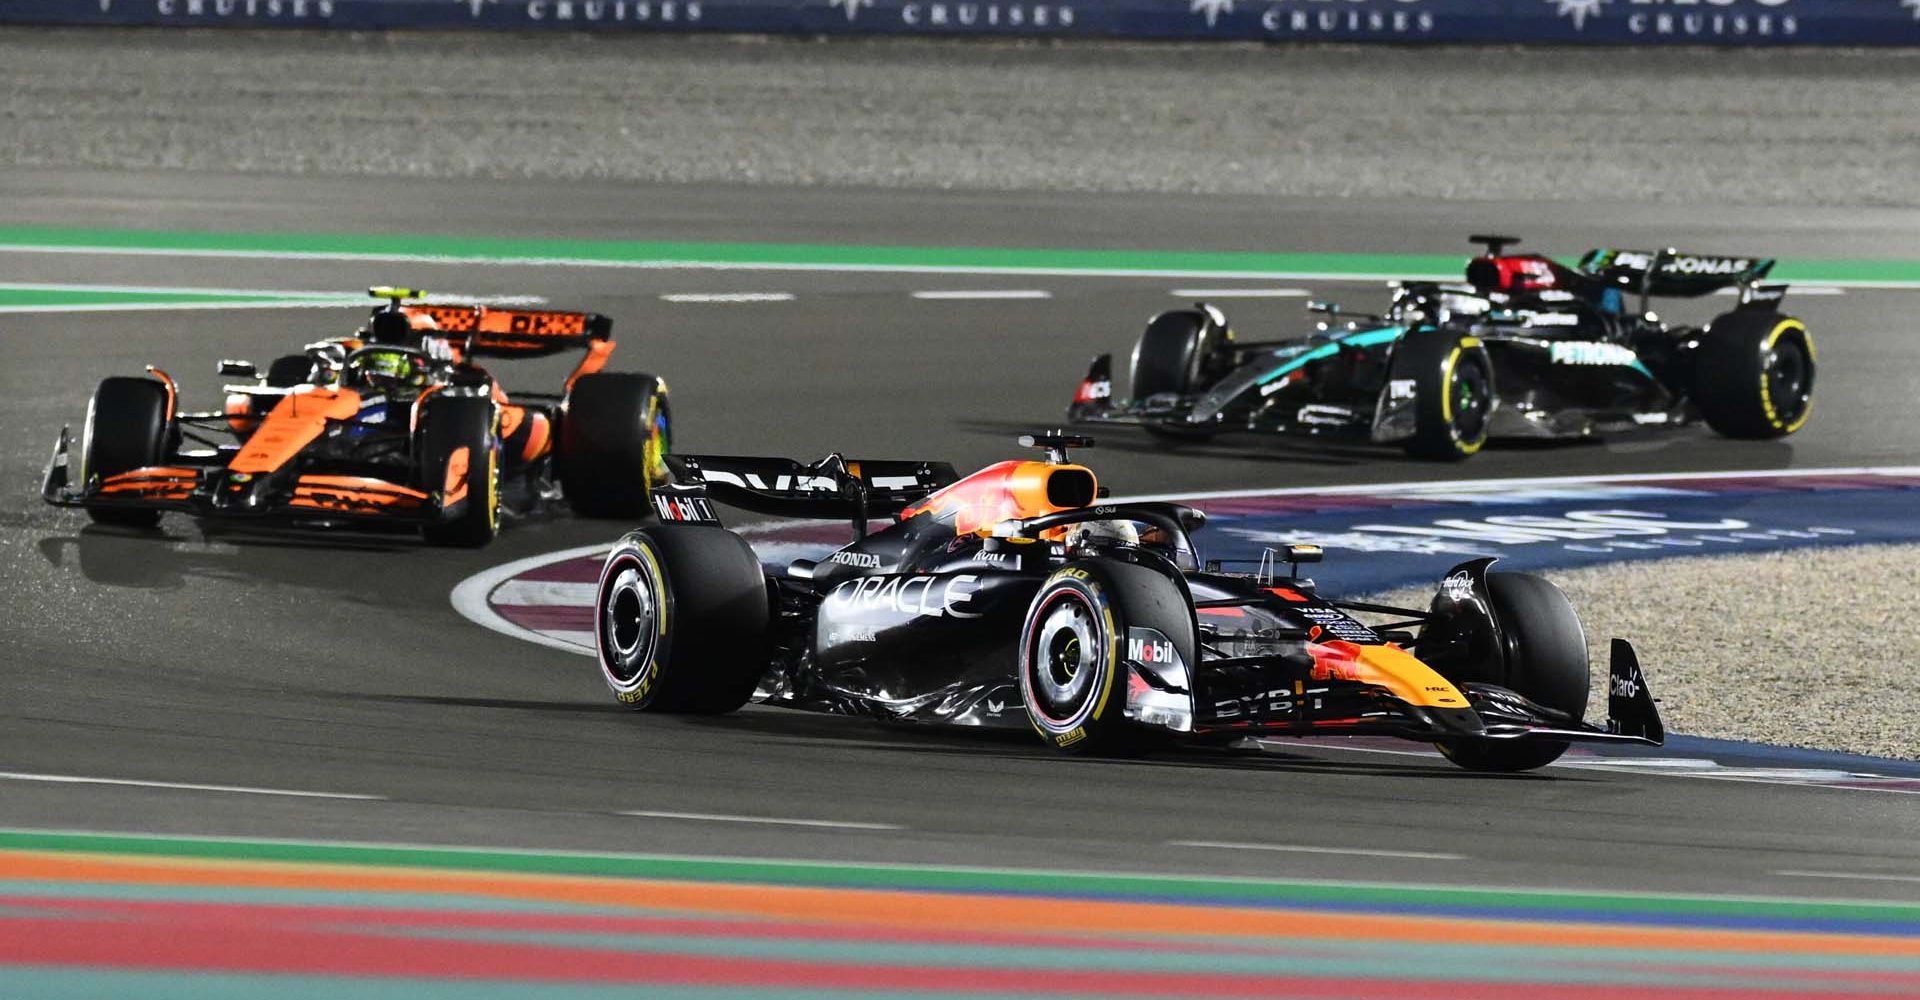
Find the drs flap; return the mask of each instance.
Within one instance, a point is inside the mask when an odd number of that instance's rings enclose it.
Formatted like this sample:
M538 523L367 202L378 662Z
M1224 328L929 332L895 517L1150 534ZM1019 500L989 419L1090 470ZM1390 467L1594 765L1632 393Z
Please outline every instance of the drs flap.
M468 337L472 353L511 356L547 354L570 348L584 347L611 336L610 318L595 313L557 310L515 309L473 305L404 305L403 310L417 329L433 330L454 337Z

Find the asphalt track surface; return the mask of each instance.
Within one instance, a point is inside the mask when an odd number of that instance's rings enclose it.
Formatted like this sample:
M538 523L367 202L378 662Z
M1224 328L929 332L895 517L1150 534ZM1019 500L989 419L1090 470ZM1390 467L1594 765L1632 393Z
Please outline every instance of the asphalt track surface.
M1175 754L1136 763L1066 759L1028 742L756 709L717 719L636 717L617 709L582 658L506 639L465 622L447 604L449 588L486 565L607 539L624 526L558 517L514 524L485 552L435 550L398 539L239 535L169 516L161 536L105 530L39 504L36 478L58 425L79 422L94 381L153 362L177 375L192 406L211 403L215 358L267 359L305 340L344 331L357 314L308 309L0 316L0 655L6 662L0 740L0 826L25 827L1509 886L1904 899L1920 893L1916 796L1561 770L1501 779L1470 775L1434 759L1315 749ZM1014 433L1052 423L1090 354L1126 348L1147 314L1178 303L1168 279L485 267L0 253L0 281L333 290L391 281L474 294L531 293L616 317L620 366L669 377L681 451L948 458L964 466L1010 456ZM1562 254L1600 243L1868 256L1894 253L1894 228L1837 213L1782 220L1686 208L1649 213L1520 205L1393 211L1252 200L1101 196L989 196L385 180L299 180L166 175L0 174L0 223L182 228L937 244L1447 251L1467 229L1513 229ZM1854 290L1795 303L1821 341L1820 407L1807 431L1784 444L1733 444L1702 434L1571 448L1495 448L1463 468L1410 465L1391 453L1235 442L1176 457L1120 430L1086 456L1117 490L1211 489L1482 476L1907 464L1920 452L1920 343L1908 321L1913 292ZM1302 327L1299 298L1230 303L1247 335ZM926 301L909 293L937 289L1047 290L1047 299ZM668 303L663 293L791 292L787 302ZM249 791L20 780L24 774L238 787ZM566 361L515 366L507 384L553 385ZM1173 847L1193 839L1313 850ZM1811 869L1862 877L1822 880L1777 873ZM702 819L716 814L801 821L781 824ZM1365 302L1370 288L1325 286Z

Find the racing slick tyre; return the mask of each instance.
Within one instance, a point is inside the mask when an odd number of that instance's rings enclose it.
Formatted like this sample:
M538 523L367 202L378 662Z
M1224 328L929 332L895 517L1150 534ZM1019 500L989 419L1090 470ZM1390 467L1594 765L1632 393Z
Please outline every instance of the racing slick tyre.
M618 701L633 710L693 713L725 713L738 709L750 699L769 662L768 634L771 611L765 575L751 547L739 536L715 525L664 524L632 531L621 539L605 561L597 588L595 626L597 655L604 679Z
M1461 461L1478 452L1486 444L1494 391L1491 369L1477 339L1439 331L1422 331L1404 336L1395 349L1394 372L1410 374L1415 384L1415 431L1404 447L1413 458L1441 461Z
M1564 712L1576 723L1584 718L1590 682L1588 654L1584 630L1574 609L1560 588L1544 578L1524 573L1488 573L1486 580L1495 620L1506 645L1505 664L1496 665L1485 679L1501 685L1542 706ZM1487 772L1517 772L1537 769L1558 759L1570 745L1561 740L1478 740L1447 741L1437 746L1450 761L1466 769Z
M422 535L428 543L445 546L480 547L492 541L498 530L500 512L498 410L491 397L445 397L437 395L426 399L416 437L416 486L425 492L441 494L444 510L452 515L449 519L422 526Z
M1716 432L1731 438L1772 439L1792 434L1805 424L1811 412L1816 358L1811 337L1802 321L1768 311L1739 310L1716 317L1704 332L1695 360L1693 394L1705 420Z
M593 373L578 378L569 391L563 407L557 466L563 492L571 508L581 516L636 520L648 513L651 488L668 476L663 459L671 443L671 416L665 382L651 375L624 373Z
M1156 733L1125 718L1128 684L1128 642L1131 637L1160 641L1142 630L1152 630L1165 639L1182 665L1195 664L1196 628L1189 596L1173 578L1144 566L1112 560L1079 560L1061 567L1046 580L1029 606L1020 640L1019 677L1022 699L1030 722L1041 737L1062 751L1126 756L1151 748Z
M304 354L281 356L269 364L265 377L265 384L270 387L287 388L306 384L311 376L314 364L312 359Z
M102 380L90 402L83 436L80 481L84 488L91 488L92 481L137 469L161 464L169 449L171 415L168 388L158 380L141 377L112 377ZM85 509L95 523L136 527L151 527L159 524L160 510L89 506Z
M1178 310L1163 313L1153 318L1134 347L1130 367L1131 396L1137 401L1161 393L1190 394L1201 385L1210 353L1218 349L1220 337L1204 312L1191 310ZM1150 435L1169 441L1205 441L1214 436L1211 429L1147 423L1144 427Z

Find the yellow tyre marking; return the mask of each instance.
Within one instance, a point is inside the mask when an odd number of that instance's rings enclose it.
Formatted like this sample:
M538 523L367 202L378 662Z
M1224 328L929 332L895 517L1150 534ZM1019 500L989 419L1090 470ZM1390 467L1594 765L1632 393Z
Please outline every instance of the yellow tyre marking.
M1798 430L1810 416L1812 408L1812 400L1810 396L1799 417L1789 425L1780 420L1771 397L1767 371L1764 367L1760 375L1760 393L1764 414L1772 426L1788 434ZM1772 351L1779 338L1789 330L1799 330L1807 349L1809 363L1814 360L1811 336L1800 321L1788 318L1781 321L1770 333L1762 346L1763 353Z
M1114 676L1117 671L1117 655L1119 644L1110 608L1102 607L1102 616L1105 623L1106 639L1106 659L1107 667L1101 692L1092 714L1092 719L1100 720L1109 702L1113 685Z
M1466 337L1460 339L1445 363L1442 370L1441 397L1444 421L1457 449L1463 454L1471 455L1477 452L1484 444L1484 436L1480 441L1468 442L1459 437L1452 426L1453 416L1451 401L1451 391L1454 373L1458 360L1466 348L1479 346L1480 341L1476 338Z

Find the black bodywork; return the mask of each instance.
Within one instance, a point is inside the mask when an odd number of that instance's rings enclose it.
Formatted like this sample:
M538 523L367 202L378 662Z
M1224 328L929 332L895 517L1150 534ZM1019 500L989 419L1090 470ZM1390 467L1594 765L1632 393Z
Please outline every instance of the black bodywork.
M1408 443L1419 431L1419 396L1430 353L1408 349L1422 339L1462 343L1485 375L1477 433L1492 438L1574 439L1684 426L1701 421L1702 382L1726 377L1700 364L1702 335L1716 323L1759 320L1799 325L1779 312L1787 285L1763 283L1775 263L1772 259L1613 250L1592 250L1571 268L1540 255L1506 255L1511 237L1473 237L1487 249L1467 264L1464 282L1396 282L1390 306L1382 314L1357 314L1328 303L1308 303L1323 321L1307 336L1264 342L1240 341L1219 309L1206 304L1157 316L1148 327L1178 324L1200 330L1190 373L1175 390L1139 395L1141 356L1134 354L1135 399L1115 399L1112 355L1096 357L1067 411L1070 422L1139 424L1168 438L1197 440L1232 431L1307 435L1377 443ZM1739 292L1735 307L1705 327L1667 324L1650 311L1652 298L1701 296L1730 289ZM1804 377L1810 392L1812 357L1808 340Z
M1162 502L1107 503L1090 470L1066 461L1065 445L1091 445L1085 439L1040 436L1050 461L998 464L962 480L944 463L829 460L811 465L769 458L669 457L677 481L654 494L666 531L681 523L718 525L713 501L780 515L850 518L858 537L820 561L801 560L764 574L771 622L757 698L767 704L946 725L1037 729L1022 682L1022 646L1038 612L1037 596L1063 576L1117 563L1151 570L1178 599L1174 618L1198 640L1190 647L1152 628L1128 627L1119 642L1128 723L1198 741L1228 741L1257 734L1380 735L1427 741L1583 740L1658 744L1663 730L1630 645L1615 640L1609 723L1596 727L1499 685L1509 638L1487 597L1487 558L1458 566L1426 609L1388 608L1323 596L1298 567L1321 556L1316 546L1270 550L1260 564L1237 571L1202 559L1190 536L1206 519L1194 507ZM1047 483L1045 510L979 512L999 487L1022 477ZM617 626L608 589L613 560L601 584L599 632L603 670L611 671L607 638ZM1123 539L1082 529L1119 523L1133 526ZM1363 625L1355 611L1390 616L1387 624Z

